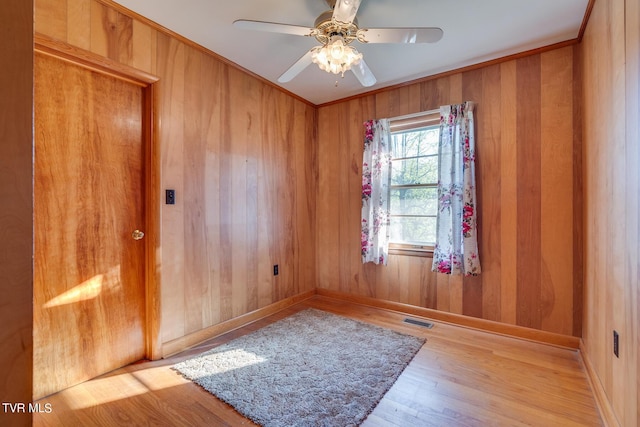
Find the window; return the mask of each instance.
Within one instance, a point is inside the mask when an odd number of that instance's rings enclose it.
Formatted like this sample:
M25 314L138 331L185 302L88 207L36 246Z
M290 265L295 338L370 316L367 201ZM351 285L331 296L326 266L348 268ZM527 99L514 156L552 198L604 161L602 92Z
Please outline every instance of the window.
M390 251L397 253L423 255L433 250L436 238L439 128L439 113L434 113L400 120L392 119L390 123L392 138L392 165L390 195Z

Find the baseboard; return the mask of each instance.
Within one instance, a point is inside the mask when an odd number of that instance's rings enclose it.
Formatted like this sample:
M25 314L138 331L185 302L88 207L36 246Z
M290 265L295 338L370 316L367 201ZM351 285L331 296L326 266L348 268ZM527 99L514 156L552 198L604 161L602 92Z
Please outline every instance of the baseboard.
M582 339L580 341L580 356L597 406L602 420L606 427L620 427L620 423L619 423L601 382L590 360Z
M314 296L317 292L313 290L277 302L265 307L209 327L187 335L162 344L162 359L185 350L212 338L239 328L252 322L273 314Z
M346 293L317 288L316 291L318 295L362 305L391 310L406 314L419 316L456 325L527 340L575 350L579 349L580 341L578 337L570 336L513 325L451 313L395 302L368 297L359 296Z
M400 312L404 314L423 317L438 321L489 332L571 349L578 350L580 346L580 338L559 334L461 315L375 298L359 296L341 292L317 288L313 290L285 299L265 307L162 344L161 354L163 358L173 355L217 336L239 328L247 324L280 311L316 295L323 296L352 303Z

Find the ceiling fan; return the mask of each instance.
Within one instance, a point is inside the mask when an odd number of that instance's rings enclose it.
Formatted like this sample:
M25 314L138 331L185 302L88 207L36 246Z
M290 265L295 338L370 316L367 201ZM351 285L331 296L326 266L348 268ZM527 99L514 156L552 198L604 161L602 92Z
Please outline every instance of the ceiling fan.
M322 70L332 73L343 74L350 69L362 85L368 87L376 84L376 78L365 62L362 55L350 44L355 41L362 43L431 43L439 41L443 35L442 29L434 27L396 28L359 28L356 15L362 0L325 0L330 9L319 16L316 20L313 28L294 25L242 19L234 21L234 26L238 28L303 36L314 37L321 45L312 48L279 77L277 82L284 83L290 81L312 63L316 63Z

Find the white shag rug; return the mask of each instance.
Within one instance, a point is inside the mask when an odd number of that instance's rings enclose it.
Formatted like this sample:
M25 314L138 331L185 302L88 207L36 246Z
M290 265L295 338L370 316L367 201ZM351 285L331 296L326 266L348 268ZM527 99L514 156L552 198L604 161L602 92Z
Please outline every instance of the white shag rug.
M367 417L421 347L425 340L318 310L308 309L190 359L177 364L173 368L233 407L244 416L265 427L320 426L357 426Z

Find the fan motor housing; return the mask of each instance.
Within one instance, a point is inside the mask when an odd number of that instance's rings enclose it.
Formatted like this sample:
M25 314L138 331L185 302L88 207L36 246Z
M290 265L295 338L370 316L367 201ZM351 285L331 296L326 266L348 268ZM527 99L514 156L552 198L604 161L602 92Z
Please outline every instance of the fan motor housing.
M333 35L341 35L346 45L356 39L358 31L357 19L354 19L351 24L340 23L333 20L333 10L329 10L319 15L314 24L315 27L319 32L313 36L322 44L326 44Z

